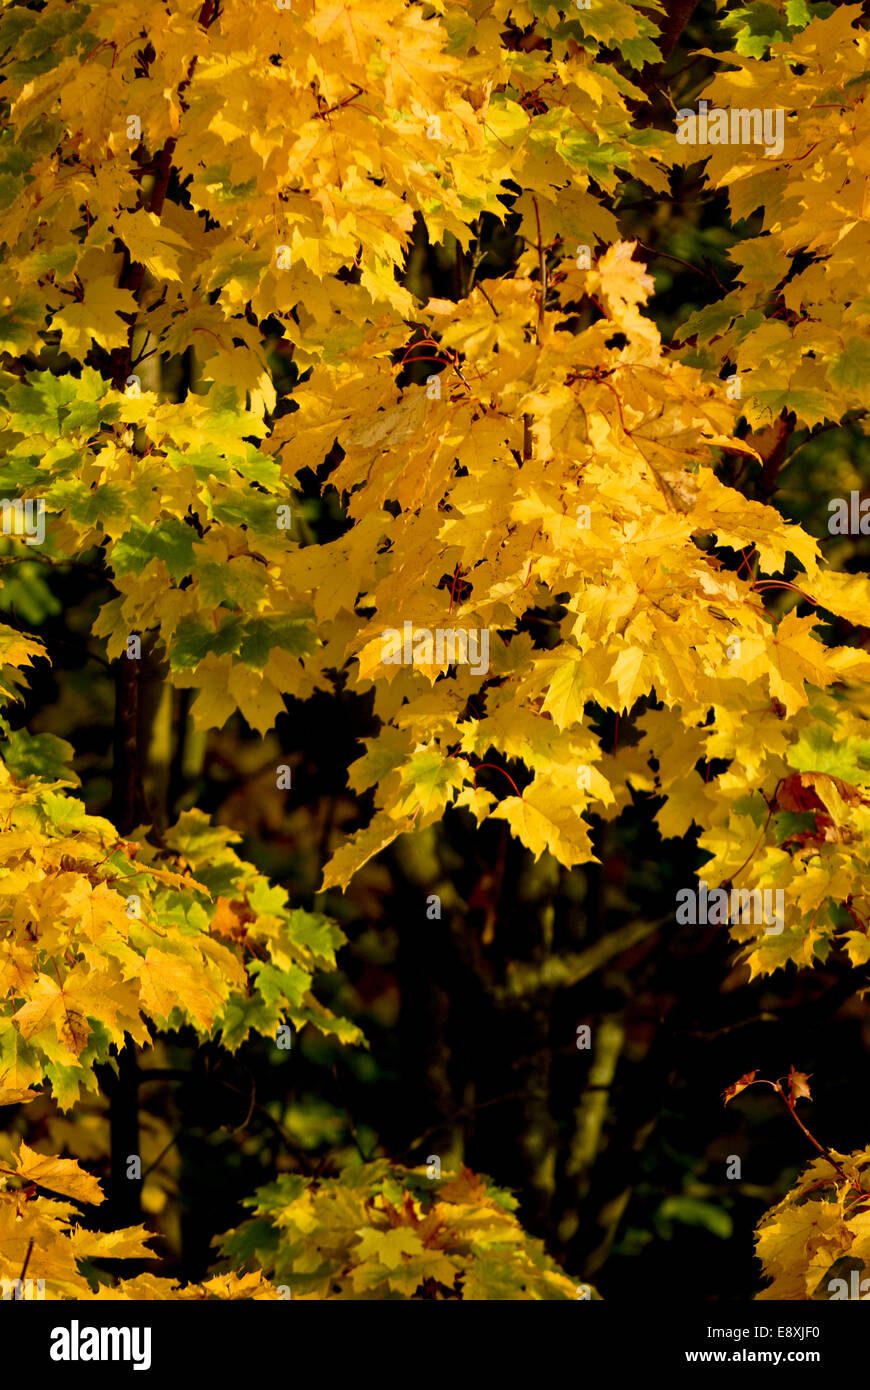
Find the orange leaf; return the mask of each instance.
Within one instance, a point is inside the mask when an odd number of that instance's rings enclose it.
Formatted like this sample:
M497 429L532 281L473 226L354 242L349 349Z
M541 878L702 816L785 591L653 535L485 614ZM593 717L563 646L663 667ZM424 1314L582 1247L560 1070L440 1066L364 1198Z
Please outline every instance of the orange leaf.
M757 1069L745 1074L734 1083L727 1088L722 1094L723 1103L726 1104L744 1089L753 1083L757 1075Z
M791 1098L793 1102L800 1098L812 1099L808 1083L811 1074L806 1074L797 1070L792 1066L787 1079L789 1087Z

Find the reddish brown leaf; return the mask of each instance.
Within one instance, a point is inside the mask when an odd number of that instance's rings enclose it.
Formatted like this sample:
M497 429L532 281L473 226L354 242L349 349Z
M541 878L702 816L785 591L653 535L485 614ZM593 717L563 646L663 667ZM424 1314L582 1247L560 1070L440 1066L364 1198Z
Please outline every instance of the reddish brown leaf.
M757 1075L757 1069L745 1074L734 1083L731 1084L722 1094L723 1103L726 1104L744 1089L753 1083Z

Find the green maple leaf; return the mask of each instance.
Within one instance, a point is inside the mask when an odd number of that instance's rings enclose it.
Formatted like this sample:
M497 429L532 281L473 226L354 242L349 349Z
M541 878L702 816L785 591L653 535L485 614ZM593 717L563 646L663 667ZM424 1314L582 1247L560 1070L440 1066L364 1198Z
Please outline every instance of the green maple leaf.
M244 629L244 621L239 615L228 615L216 630L211 630L194 618L184 619L178 625L170 651L170 664L174 670L195 669L209 653L218 656L234 654L238 651Z
M267 1004L260 996L255 995L248 999L235 995L222 1010L217 1021L222 1046L234 1053L252 1032L274 1039L279 1022L284 1022L276 1008Z
M301 909L295 909L289 915L287 926L292 940L306 947L327 966L331 969L335 964L335 950L346 941L344 934L332 920L320 914L311 913Z
M173 579L184 579L195 567L195 542L198 535L193 528L173 518L162 517L147 526L135 519L122 538L115 542L110 553L111 566L117 575L139 573L153 557L162 560Z
M836 741L830 729L820 725L812 725L801 733L799 738L788 751L787 758L789 765L802 772L820 772L835 776L850 784L859 785L870 780L870 769L865 764L865 753L851 740Z
M113 519L128 518L130 513L130 489L118 483L102 483L92 488L78 479L52 485L47 497L53 507L66 510L73 520L84 526L97 526ZM126 572L118 567L118 559L113 559L116 573ZM120 564L124 564L124 549L121 541ZM112 556L118 556L117 547Z
M291 618L263 617L249 620L245 625L243 638L238 649L239 660L256 670L262 671L268 663L271 650L276 647L296 656L303 656L313 651L316 644L316 635L305 618Z
M827 375L832 384L838 387L863 391L870 376L870 342L867 338L852 337L847 340L844 352L827 367Z
M70 743L52 734L44 733L33 735L24 729L10 734L2 749L4 762L11 772L20 779L34 776L50 781L66 781L78 785L79 779L69 765L74 757L74 749Z
M257 989L267 1003L284 1005L286 1003L293 1007L300 1005L310 986L310 977L307 972L294 965L281 969L273 964L260 961L255 961L247 965L248 974L256 981Z

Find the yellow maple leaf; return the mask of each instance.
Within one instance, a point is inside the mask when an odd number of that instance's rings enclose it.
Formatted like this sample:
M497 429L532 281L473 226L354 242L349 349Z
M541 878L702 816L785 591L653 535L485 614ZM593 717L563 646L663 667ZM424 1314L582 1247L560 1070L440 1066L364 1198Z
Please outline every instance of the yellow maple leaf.
M154 1259L154 1252L148 1248L146 1242L154 1238L153 1233L142 1225L103 1232L94 1232L78 1227L71 1233L70 1242L77 1257L90 1260L97 1259L120 1259L124 1258L143 1259Z
M136 300L129 290L118 288L113 276L104 275L91 280L86 284L84 301L68 303L54 315L52 326L61 328L61 349L76 358L84 358L94 340L108 350L125 347L128 340L128 327L117 315L122 314L136 314Z
M39 1186L83 1202L98 1205L105 1200L98 1180L82 1169L77 1161L36 1153L21 1139L18 1152L13 1155L17 1176Z
M585 702L590 698L588 676L585 668L583 655L576 648L564 648L557 663L554 657L555 673L548 687L542 707L543 711L549 713L559 729L565 729L576 723L582 722Z
M12 1016L21 1034L26 1039L37 1038L42 1033L53 1028L62 1046L76 1058L83 1051L91 1031L86 1014L76 998L74 989L68 990L55 979L45 974L40 974L31 993L31 998Z
M837 677L826 665L829 650L812 635L817 621L814 617L800 618L794 610L780 621L770 647L771 666L768 675L771 695L781 701L790 717L809 702L803 683L808 681L817 686L827 686Z
M593 853L588 828L578 810L576 790L562 787L544 786L535 781L526 789L521 797L511 796L502 801L492 813L492 819L505 819L516 837L538 858L547 850L568 869L582 863L599 862Z
M15 629L0 623L0 665L8 665L21 666L31 663L34 658L40 656L48 660L48 656L41 642L23 635Z
M410 816L397 820L381 810L373 818L368 827L357 832L334 853L324 868L323 880L318 891L331 887L346 888L352 877L365 863L388 846L400 835L412 829L415 819Z
M180 281L179 264L179 250L185 251L189 249L184 238L167 226L152 212L140 209L133 213L121 211L115 219L114 229L117 235L127 246L132 261L143 264L159 280Z
M204 976L202 969L180 957L150 946L139 968L140 997L143 1009L154 1018L167 1021L174 1009L179 1008L201 1027L209 1031L222 1002L219 994Z
M26 1088L11 1088L0 1086L0 1106L27 1103L39 1097L39 1092Z
M608 679L616 683L619 693L619 699L622 710L631 710L637 699L649 692L651 685L649 666L644 651L636 647L628 646L618 653Z
M408 1227L401 1226L386 1231L364 1228L357 1233L360 1237L359 1245L354 1248L354 1256L361 1261L375 1259L385 1270L393 1270L400 1266L405 1257L422 1253L424 1248L420 1237Z
M646 302L654 288L654 281L640 262L632 258L638 242L617 241L607 251L588 274L586 288L587 294L601 296L614 322L636 337L644 338L655 347L661 340L654 324L639 313L638 305Z
M264 674L258 673L239 663L234 663L230 670L227 681L227 691L251 727L264 735L275 726L276 717L286 709L283 695ZM201 696L196 705L197 715L202 715Z

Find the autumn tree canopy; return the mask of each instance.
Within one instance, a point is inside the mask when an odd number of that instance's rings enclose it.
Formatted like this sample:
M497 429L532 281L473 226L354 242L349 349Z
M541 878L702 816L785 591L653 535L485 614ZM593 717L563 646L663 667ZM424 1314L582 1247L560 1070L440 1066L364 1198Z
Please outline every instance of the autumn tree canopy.
M823 977L858 1019L870 955L870 679L861 487L870 376L869 31L860 3L550 4L547 0L5 1L0 22L0 431L2 435L0 863L0 1275L44 1280L46 1298L379 1298L556 1299L594 1296L624 1216L591 1173L609 1138L620 1152L619 1077L634 1077L653 1044L628 1001L658 997L648 1019L689 1008L771 1010L776 990ZM816 1158L759 1227L767 1298L809 1299L843 1253L870 1265L863 1204L870 1150L838 1153L812 1131ZM216 1187L245 1171L250 1212L214 1227L214 1263L190 1280L177 1205L208 1147ZM183 1148L183 1106L171 1097L182 1053L233 1110L201 1117L202 1151ZM417 1078L404 1137L373 1107L405 1048ZM483 1132L504 1087L516 1118L511 1157ZM715 1199L679 1193L669 1218L716 1228ZM821 1209L829 1237L815 1248L793 1237ZM492 1015L486 1061L458 1059ZM793 1118L810 1089L771 1083ZM702 941L712 942L705 979L691 973ZM813 1153L793 1126L794 1171ZM686 983L661 1001L674 959ZM135 1272L121 1280L100 1262L124 1258Z

